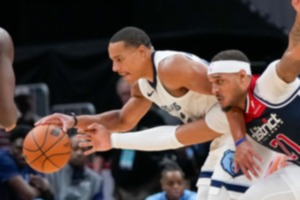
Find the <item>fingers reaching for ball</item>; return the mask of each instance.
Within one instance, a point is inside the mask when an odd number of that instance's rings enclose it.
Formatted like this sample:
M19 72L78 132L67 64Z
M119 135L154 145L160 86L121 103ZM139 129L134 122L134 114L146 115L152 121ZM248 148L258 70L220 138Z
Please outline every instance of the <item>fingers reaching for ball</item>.
M111 133L103 126L99 124L95 123L93 123L86 128L88 129L82 130L78 130L79 134L76 137L80 140L79 145L82 148L88 148L88 150L85 150L83 154L88 155L95 152L96 151L106 151L111 149L112 148L110 140Z
M73 128L74 124L74 120L72 116L67 115L58 113L53 113L55 114L49 115L47 116L42 118L38 121L35 124L35 126L48 124L52 124L57 126L62 127L63 131L66 132L67 132L68 129Z

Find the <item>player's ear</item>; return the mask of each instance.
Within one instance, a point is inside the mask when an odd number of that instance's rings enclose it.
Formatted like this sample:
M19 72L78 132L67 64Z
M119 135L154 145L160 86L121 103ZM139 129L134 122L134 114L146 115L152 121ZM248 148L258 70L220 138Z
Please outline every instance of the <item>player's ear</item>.
M146 55L146 47L144 45L140 45L138 48L138 50L141 56L142 55L144 58Z
M239 74L240 75L240 79L243 83L245 81L247 76L248 76L245 70L241 70Z

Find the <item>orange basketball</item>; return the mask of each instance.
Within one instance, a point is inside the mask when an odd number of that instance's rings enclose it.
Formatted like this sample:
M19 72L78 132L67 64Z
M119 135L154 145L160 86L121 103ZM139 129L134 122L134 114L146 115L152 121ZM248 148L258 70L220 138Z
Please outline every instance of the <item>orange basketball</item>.
M70 158L71 152L71 147L70 140L67 134L65 133L59 128L53 125L41 125L35 127L29 132L24 140L23 147L23 153L25 157L26 162L34 169L40 172L47 173L51 173L59 170L65 166L68 162Z

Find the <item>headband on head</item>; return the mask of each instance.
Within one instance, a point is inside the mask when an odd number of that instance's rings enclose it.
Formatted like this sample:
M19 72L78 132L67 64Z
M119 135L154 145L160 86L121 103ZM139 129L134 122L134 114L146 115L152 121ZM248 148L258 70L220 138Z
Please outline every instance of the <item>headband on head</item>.
M224 60L220 61L214 61L210 63L208 70L208 75L214 74L217 73L236 73L242 70L245 70L248 75L251 75L251 71L250 64L246 62L233 60Z

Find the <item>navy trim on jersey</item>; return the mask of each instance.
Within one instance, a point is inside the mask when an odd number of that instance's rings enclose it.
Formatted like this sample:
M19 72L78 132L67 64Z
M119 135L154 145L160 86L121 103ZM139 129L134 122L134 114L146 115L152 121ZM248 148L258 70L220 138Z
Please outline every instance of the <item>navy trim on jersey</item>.
M211 177L213 174L213 172L207 171L203 171L205 172L201 172L198 177L199 178L211 178Z
M237 185L233 184L225 183L221 181L211 180L211 186L217 187L220 188L223 186L229 191L239 192L243 193L249 188L246 186Z
M157 80L157 72L154 59L155 53L154 51L151 55L152 62L153 74L153 82L151 82L147 80L148 82L153 88L154 89L156 90Z
M290 97L289 97L284 101L278 104L271 103L265 100L258 96L253 92L254 97L258 99L260 101L267 105L268 107L273 108L279 108L283 107L288 104L295 99L298 95L300 89L300 85Z

